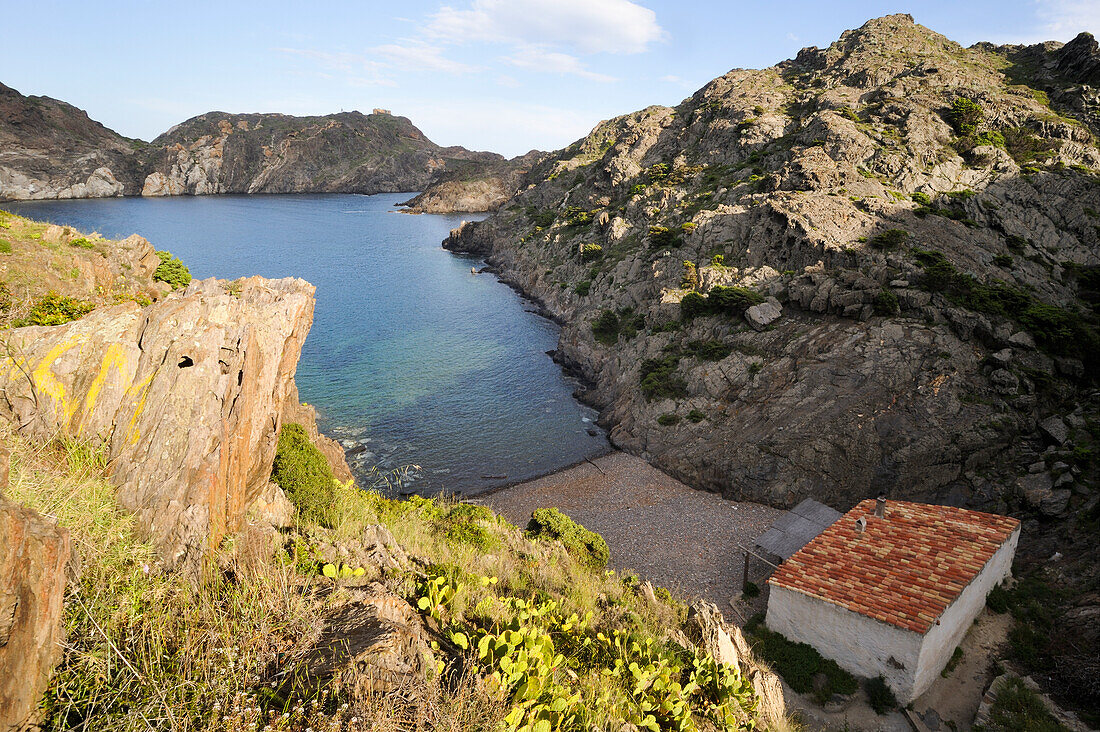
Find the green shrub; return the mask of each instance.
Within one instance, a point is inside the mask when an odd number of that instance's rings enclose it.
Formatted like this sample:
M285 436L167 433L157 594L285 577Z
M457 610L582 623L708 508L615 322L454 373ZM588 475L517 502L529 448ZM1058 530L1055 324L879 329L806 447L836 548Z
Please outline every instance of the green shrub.
M686 222L681 225L680 229L683 234L690 235L697 227L696 223L690 222Z
M568 552L587 565L596 569L605 567L610 557L609 549L605 541L600 535L585 528L555 508L542 508L534 511L526 529L527 535L533 538L548 538L560 541Z
M591 290L592 282L591 280L584 280L575 285L574 292L578 295L583 296L587 296Z
M173 290L185 287L191 282L191 275L188 268L179 259L174 257L167 251L156 251L161 263L154 272L153 277L154 281L162 281L170 285Z
M824 658L810 645L789 640L782 635L758 624L752 628L750 637L754 651L767 663L798 693L814 693L815 697L822 702L829 699L834 694L852 695L859 687L854 676L840 668L833 660ZM826 682L820 690L815 690L813 679L819 673L824 674Z
M751 289L740 287L714 286L705 296L698 293L688 293L681 301L681 319L688 320L700 315L726 315L731 316L743 314L747 308L765 301L763 295Z
M11 242L0 238L0 254L11 254L13 250Z
M711 266L719 268L724 267L724 254L715 254L711 260Z
M1029 732L1068 732L1067 728L1056 720L1036 692L1026 686L1020 678L1010 678L1001 688L991 706L989 723L984 727L984 732L1015 732L1020 729Z
M1027 163L1048 157L1055 146L1053 142L1040 138L1024 128L1005 129L1003 136L1004 146L1007 151L1019 165L1023 166Z
M681 420L681 417L675 413L664 413L657 418L657 422L662 426L670 426L678 424Z
M80 248L89 249L94 249L96 245L85 237L80 237L69 242L69 246Z
M688 344L687 349L689 354L702 360L711 361L721 361L732 353L733 347L719 340L709 340L707 341L695 341Z
M613 310L603 310L592 323L592 330L594 337L597 341L606 345L613 345L618 341L620 323L618 315Z
M744 584L742 591L742 595L747 598L754 598L759 596L761 592L760 588L756 583L749 581Z
M895 249L905 243L909 236L908 232L902 229L892 228L875 235L869 240L869 244L877 249L886 250L890 250Z
M50 292L38 300L25 318L20 319L13 324L17 327L33 325L44 326L60 325L77 319L89 313L96 307L94 303L60 295Z
M699 277L697 265L693 262L689 260L683 261L684 273L681 282L681 288L692 290L696 290L699 285Z
M878 315L891 316L900 313L900 304L896 293L889 289L884 288L875 296L874 305L874 312Z
M672 231L665 226L655 225L649 228L650 249L672 248L676 248L683 244L682 237L677 233Z
M987 596L986 601L986 606L992 611L998 614L1003 614L1009 610L1010 593L1005 587L1003 583L994 587Z
M334 490L336 482L329 465L323 454L311 443L305 429L299 424L289 423L283 425L280 432L271 477L285 492L300 514L306 520L323 525L328 525L330 511L335 503L336 495Z
M1009 268L1012 267L1014 260L1010 255L1003 254L994 256L992 261L994 265L1001 267Z
M956 669L964 657L964 653L961 647L956 647L953 652L951 657L941 672L941 676L945 678L949 677L952 672Z
M591 211L575 206L566 207L564 214L567 226L574 227L586 226L591 223L592 219Z
M686 381L676 373L678 367L680 356L675 354L669 354L662 358L652 359L647 359L642 363L640 373L640 388L647 400L666 398L676 398L686 395L687 391Z
M589 262L601 258L603 255L603 248L600 244L590 243L587 243L580 245L579 251L582 262Z
M948 119L957 132L964 137L974 134L978 126L984 118L984 112L982 107L968 98L960 97L955 99L948 114Z
M484 526L482 522L493 520L494 515L487 507L471 504L459 503L444 514L438 519L438 528L448 540L453 543L470 545L480 550L488 550L493 548L499 543L497 537Z
M669 174L669 165L666 163L657 163L649 168L645 173L645 175L649 183L658 183L668 178Z
M911 199L916 203L922 206L927 206L931 205L931 199L929 195L925 193L921 192L915 192L911 195Z
M869 703L876 714L884 715L898 707L898 701L882 675L875 678L864 680L864 688L868 696Z
M698 409L693 409L685 416L689 421L693 423L698 423L706 419L705 413Z
M554 222L556 218L556 212L552 209L539 209L533 205L526 208L526 214L529 220L537 227L544 229L549 228Z

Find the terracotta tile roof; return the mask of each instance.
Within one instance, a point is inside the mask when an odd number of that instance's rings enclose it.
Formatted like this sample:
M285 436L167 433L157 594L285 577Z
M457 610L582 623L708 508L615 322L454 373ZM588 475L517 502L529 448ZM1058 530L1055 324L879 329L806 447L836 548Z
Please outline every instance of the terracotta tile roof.
M769 580L769 584L801 592L898 627L924 634L1020 525L1017 519L958 508L890 500L886 505L885 519L873 517L875 499L863 501L780 565ZM859 534L854 524L859 517L867 517L866 531Z

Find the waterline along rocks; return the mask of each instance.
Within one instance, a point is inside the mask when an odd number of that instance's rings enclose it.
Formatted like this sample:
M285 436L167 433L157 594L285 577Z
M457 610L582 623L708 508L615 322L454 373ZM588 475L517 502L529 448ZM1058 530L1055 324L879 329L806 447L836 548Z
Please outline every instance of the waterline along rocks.
M458 228L443 246L484 255L503 278L538 300L563 324L558 356L594 385L583 396L601 408L613 442L690 484L736 498L790 506L808 495L844 508L873 492L994 509L1038 509L1055 519L1096 504L1091 485L1092 453L1093 436L1083 427L1096 405L1083 398L1094 386L1100 352L1096 319L1100 162L1090 118L1073 110L1097 105L1086 79L1060 78L1060 101L1021 83L1020 48L962 47L900 14L870 21L825 49L804 49L796 58L764 70L732 70L675 107L652 107L601 123L585 138L546 158L528 176L528 185L487 220ZM1055 444L1037 426L1049 417L1078 427L1068 442ZM1026 52L1062 58L1056 43ZM1058 73L1093 67L1081 60Z

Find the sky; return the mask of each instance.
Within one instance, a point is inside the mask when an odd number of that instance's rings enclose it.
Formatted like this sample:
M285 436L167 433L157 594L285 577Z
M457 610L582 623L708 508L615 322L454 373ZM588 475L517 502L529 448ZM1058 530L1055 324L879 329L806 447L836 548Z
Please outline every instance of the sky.
M1084 29L1100 36L1100 0L924 0L910 3L836 0L789 0L779 3L709 0L360 0L178 2L102 0L0 0L5 32L0 47L0 81L25 94L46 95L69 102L123 135L150 140L178 122L208 111L273 112L302 115L385 108L409 118L435 142L516 155L532 149L555 150L583 136L601 120L656 104L675 105L709 81L733 68L763 68L795 55L803 46L826 46L843 32L879 15L909 11L919 22L967 46L983 39L1004 44L1070 39Z

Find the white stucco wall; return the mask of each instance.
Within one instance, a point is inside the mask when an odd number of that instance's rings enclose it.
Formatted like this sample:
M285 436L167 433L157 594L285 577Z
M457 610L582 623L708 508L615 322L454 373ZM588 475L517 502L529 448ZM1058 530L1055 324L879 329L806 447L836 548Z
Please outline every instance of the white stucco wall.
M1011 574L1011 569L1020 533L1018 527L1009 538L986 564L983 569L944 612L939 619L925 635L920 654L914 686L913 698L924 692L936 679L984 606L988 593Z
M883 676L900 700L902 696L898 691L912 689L916 678L921 650L922 635L884 623L799 592L771 585L766 621L767 627L792 640L807 643L851 673L865 677Z

